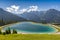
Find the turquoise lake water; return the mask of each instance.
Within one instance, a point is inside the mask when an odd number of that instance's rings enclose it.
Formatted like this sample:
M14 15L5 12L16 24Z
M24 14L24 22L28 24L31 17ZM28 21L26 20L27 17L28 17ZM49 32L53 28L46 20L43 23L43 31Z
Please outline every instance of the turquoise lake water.
M12 30L13 29L17 30L17 32L21 32L30 33L52 33L56 32L56 29L55 28L51 26L47 26L42 24L30 22L22 22L18 23L15 24L7 26L9 27L2 28L5 30L9 28Z

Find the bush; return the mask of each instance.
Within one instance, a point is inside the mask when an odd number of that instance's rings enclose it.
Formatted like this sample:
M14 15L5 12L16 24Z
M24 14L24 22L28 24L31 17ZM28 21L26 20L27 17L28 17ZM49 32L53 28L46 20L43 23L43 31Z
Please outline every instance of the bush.
M13 34L17 34L17 32L14 28L13 30Z
M1 33L4 35L6 35L6 32Z
M0 34L2 34L2 31L0 29Z
M6 29L6 34L11 34L11 31L9 27L7 31Z

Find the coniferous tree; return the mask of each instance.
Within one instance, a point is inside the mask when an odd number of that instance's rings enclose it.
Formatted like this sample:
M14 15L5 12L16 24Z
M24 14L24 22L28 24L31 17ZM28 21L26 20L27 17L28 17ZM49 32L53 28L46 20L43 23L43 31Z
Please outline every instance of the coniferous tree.
M0 34L2 34L2 31L0 29Z
M13 34L17 34L17 32L14 28L13 30Z
M6 29L6 34L11 34L11 31L9 27L7 31Z
M5 32L1 33L4 35L7 33Z

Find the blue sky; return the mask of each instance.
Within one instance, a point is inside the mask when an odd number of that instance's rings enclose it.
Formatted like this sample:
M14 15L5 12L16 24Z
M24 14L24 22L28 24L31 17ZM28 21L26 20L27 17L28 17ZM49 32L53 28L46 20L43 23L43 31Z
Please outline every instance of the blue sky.
M20 6L20 9L24 8L28 8L30 6L38 6L40 10L47 10L52 8L55 9L60 10L60 0L0 0L0 8L6 9L6 7L10 7L12 5Z

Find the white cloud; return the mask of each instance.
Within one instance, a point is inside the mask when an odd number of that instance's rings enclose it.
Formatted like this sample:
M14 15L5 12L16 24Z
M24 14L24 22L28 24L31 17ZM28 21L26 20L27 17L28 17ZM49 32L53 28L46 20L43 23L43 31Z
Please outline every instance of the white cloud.
M19 6L13 5L10 7L15 10L13 11L17 11L19 8Z
M25 13L23 12L27 12L27 9L21 9L20 12Z
M7 11L11 12L13 9L9 7L5 8L7 9Z
M19 10L19 6L13 5L11 6L6 8L7 11L10 12L15 13Z
M33 11L38 11L38 6L30 6L28 10L28 12Z
M7 11L13 13L20 14L26 12L36 11L40 10L38 8L38 6L30 6L27 8L20 9L20 6L12 5L11 6L6 8Z
M26 10L28 9L23 9L19 10L15 13L17 14L21 14L28 11Z

